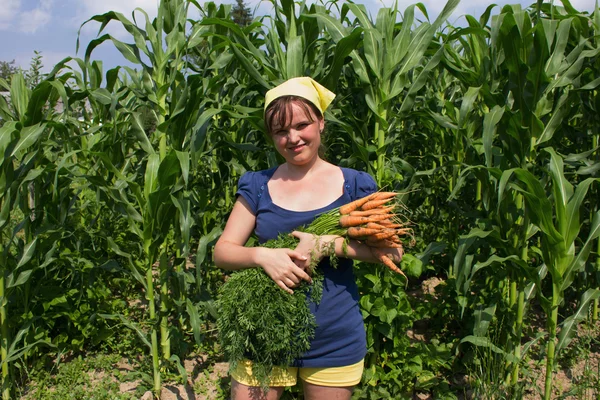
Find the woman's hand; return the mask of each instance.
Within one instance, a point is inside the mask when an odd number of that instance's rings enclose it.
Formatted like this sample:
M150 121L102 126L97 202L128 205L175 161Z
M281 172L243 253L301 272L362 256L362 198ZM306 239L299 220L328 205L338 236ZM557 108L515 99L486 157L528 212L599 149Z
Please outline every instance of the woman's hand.
M292 288L297 286L301 280L305 280L311 284L312 280L306 272L295 263L298 262L305 262L306 258L303 254L297 251L289 249L273 249L260 247L259 264L271 279L280 287L288 293L293 294Z
M401 262L403 255L403 248L373 248L371 249L375 252L375 256L377 254L383 254L385 255L392 260L395 264L399 264Z
M297 265L305 270L310 270L310 267L316 265L324 257L333 255L335 252L335 240L340 236L332 235L324 235L320 236L298 231L294 231L290 234L300 240L295 249L295 251L305 256L306 260L297 260L295 261Z

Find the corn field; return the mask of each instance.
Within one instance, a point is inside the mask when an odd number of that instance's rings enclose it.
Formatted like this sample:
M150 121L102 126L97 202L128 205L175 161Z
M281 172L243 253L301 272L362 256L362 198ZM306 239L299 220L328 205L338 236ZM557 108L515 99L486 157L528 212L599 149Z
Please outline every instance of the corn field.
M126 336L141 343L152 371L150 387L158 396L166 372L181 371L184 358L212 337L216 318L214 300L224 274L211 263L212 248L233 205L237 181L245 171L270 168L280 162L265 132L262 116L264 92L287 79L309 75L338 94L326 117L326 158L335 164L370 172L381 187L400 192L416 236L416 243L401 262L409 282L375 264L356 268L368 345L364 377L354 393L354 399L409 399L419 391L439 398L456 398L466 390L453 384L456 373L471 376L493 358L498 398L521 398L526 384L522 370L537 359L546 373L537 390L541 399L555 398L553 376L581 324L597 324L600 288L600 13L579 12L566 0L559 4L538 1L526 10L517 5L489 6L482 16L466 15L464 27L447 22L460 0L449 0L436 20L429 20L425 6L381 7L375 16L359 3L336 1L313 3L271 0L273 13L240 27L230 17L231 6L180 0L161 0L155 19L139 8L128 16L112 11L83 22L100 30L91 43L76 43L82 58L66 58L33 88L17 72L9 82L0 79L0 88L11 96L0 96L0 334L2 399L12 399L28 377L26 371L68 354L80 354ZM127 65L106 70L93 54L98 46L116 46ZM418 293L422 283L434 277L442 282L433 293ZM106 27L118 25L128 33L125 40L106 34ZM425 327L428 340L414 341L407 333ZM138 294L142 304L133 312L129 303Z

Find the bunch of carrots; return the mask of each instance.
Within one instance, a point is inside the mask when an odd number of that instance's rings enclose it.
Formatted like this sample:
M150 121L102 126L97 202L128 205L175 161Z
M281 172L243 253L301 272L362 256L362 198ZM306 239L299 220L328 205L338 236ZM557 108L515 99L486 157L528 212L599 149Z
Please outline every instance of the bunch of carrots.
M397 213L398 205L396 200L397 192L376 192L321 215L307 227L300 230L317 235L336 234L346 238L358 240L364 243L372 249L373 253L383 264L396 273L404 274L387 255L385 250L392 248L403 248L401 237L411 235L412 230L403 223Z
M379 260L392 271L405 275L385 253L385 248L403 248L401 237L411 234L412 230L402 223L395 212L397 205L393 202L398 193L392 192L377 192L345 205L339 208L339 225L346 230L346 234L348 238L362 241L371 248Z

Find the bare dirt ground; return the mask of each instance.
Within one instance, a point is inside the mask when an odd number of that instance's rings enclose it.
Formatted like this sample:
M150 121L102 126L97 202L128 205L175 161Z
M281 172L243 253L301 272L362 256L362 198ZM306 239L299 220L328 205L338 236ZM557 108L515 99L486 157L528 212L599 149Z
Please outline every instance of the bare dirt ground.
M161 394L161 400L209 400L224 399L228 398L221 388L223 386L228 387L228 363L223 362L219 362L212 364L207 363L206 358L200 357L194 357L196 358L184 360L184 364L188 377L188 381L186 385L170 382L164 382ZM135 394L141 381L134 381L132 382L124 382L120 384L121 393ZM141 400L153 400L152 392L147 391L141 398ZM130 368L125 363L121 368Z

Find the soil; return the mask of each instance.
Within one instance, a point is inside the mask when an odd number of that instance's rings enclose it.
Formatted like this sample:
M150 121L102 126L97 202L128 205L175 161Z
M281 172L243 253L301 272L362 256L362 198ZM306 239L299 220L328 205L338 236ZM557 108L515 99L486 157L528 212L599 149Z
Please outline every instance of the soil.
M228 369L229 365L224 362L208 363L205 357L198 356L193 358L184 360L184 364L188 377L187 385L170 382L164 382L161 394L161 400L209 400L224 399L222 387L229 387ZM125 382L120 385L121 393L135 393L142 382L138 380L131 382ZM153 400L152 392L146 391L140 400ZM130 366L122 365L121 368L131 368Z

